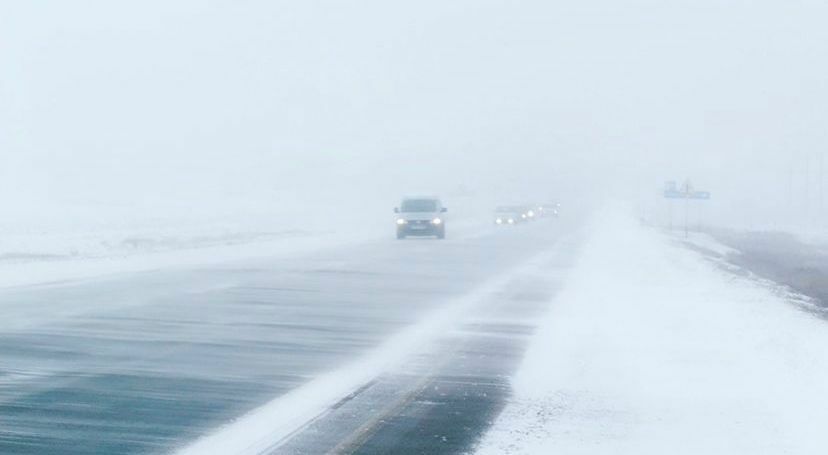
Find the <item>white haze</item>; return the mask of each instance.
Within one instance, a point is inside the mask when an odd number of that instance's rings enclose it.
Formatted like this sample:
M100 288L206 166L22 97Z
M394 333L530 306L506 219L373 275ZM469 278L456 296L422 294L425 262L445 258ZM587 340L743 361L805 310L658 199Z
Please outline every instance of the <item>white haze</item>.
M363 1L25 1L1 0L0 7L0 198L7 225L28 220L35 226L57 223L59 218L94 220L128 213L135 218L259 214L289 203L311 213L377 212L385 215L400 195L411 192L441 193L447 200L474 199L481 205L557 197L567 200L618 197L639 199L651 212L660 210L656 195L665 180L692 178L698 187L714 191L714 222L759 226L780 225L819 207L819 157L828 146L824 119L828 118L828 4L822 1L606 0L567 1L424 0L415 2Z

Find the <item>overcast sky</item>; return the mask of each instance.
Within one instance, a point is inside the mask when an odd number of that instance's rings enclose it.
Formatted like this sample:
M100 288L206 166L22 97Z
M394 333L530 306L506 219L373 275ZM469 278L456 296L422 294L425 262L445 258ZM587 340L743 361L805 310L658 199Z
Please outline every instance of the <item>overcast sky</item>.
M487 189L547 193L578 187L623 194L658 188L665 179L690 177L732 204L747 205L745 195L780 204L792 172L804 173L805 157L828 151L828 3L817 0L576 0L514 0L218 1L0 0L0 187L6 199L52 201L104 198L167 198L171 190L184 199L207 193L228 196L357 184L365 191Z

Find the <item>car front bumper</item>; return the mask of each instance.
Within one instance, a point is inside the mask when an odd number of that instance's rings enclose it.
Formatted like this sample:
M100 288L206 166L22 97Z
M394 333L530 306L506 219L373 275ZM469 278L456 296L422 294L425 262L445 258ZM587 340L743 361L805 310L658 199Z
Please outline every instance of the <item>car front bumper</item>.
M444 231L444 224L435 224L430 221L410 221L405 224L399 225L397 227L397 232L401 234L414 236L419 235L427 236L430 235L436 235Z

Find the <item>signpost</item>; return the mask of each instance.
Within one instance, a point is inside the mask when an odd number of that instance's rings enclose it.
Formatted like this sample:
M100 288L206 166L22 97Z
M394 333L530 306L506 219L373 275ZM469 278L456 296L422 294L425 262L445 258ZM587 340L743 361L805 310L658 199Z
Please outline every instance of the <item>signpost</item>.
M672 230L672 201L677 199L685 201L685 237L689 237L689 204L691 200L705 201L711 199L711 193L706 191L698 191L694 190L692 183L688 180L679 188L675 181L670 181L666 182L664 192L664 198L670 200L670 230Z

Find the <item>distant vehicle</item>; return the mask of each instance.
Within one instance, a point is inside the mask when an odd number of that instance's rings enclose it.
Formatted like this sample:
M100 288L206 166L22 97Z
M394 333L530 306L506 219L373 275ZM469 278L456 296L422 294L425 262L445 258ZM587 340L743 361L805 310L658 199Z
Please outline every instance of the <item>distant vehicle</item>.
M503 225L505 226L514 225L528 221L528 219L525 208L520 206L501 206L496 208L494 216L494 221L496 225Z
M560 212L560 203L546 203L538 205L537 209L537 213L538 213L540 217L558 217Z
M435 236L439 239L444 239L446 234L446 222L444 214L447 212L447 208L443 207L440 199L432 197L418 197L416 198L405 198L401 203L400 207L395 208L396 217L396 233L397 239L404 239L408 236Z
M540 217L540 214L537 207L533 206L527 206L523 208L523 214L526 220L531 221L535 220Z

